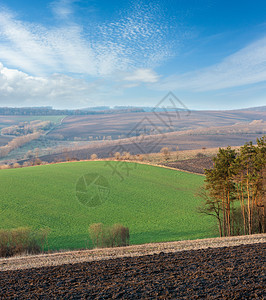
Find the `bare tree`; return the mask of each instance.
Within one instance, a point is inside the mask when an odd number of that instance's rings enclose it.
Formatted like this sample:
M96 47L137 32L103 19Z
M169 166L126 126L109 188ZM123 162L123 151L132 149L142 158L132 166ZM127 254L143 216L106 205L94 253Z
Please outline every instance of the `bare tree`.
M164 147L159 151L161 152L163 156L166 161L170 159L170 151L168 147Z
M118 160L122 157L121 156L120 152L116 152L114 155L114 157L117 161Z
M90 156L91 160L96 160L98 158L97 154L93 154Z

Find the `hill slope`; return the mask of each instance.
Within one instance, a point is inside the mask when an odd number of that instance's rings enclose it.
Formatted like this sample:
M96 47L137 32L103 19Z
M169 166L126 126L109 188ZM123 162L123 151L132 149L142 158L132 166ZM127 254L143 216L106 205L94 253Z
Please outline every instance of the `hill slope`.
M50 227L51 231L49 238L49 249L75 249L90 246L88 239L88 228L90 224L100 222L107 224L121 223L130 228L131 244L212 237L216 235L213 231L214 220L208 217L198 215L195 208L201 200L194 197L194 193L203 183L204 177L168 169L131 163L98 161L100 162L85 162L65 163L18 169L0 170L0 204L1 228L10 228L24 226L30 226L34 228ZM84 188L88 191L86 195Z

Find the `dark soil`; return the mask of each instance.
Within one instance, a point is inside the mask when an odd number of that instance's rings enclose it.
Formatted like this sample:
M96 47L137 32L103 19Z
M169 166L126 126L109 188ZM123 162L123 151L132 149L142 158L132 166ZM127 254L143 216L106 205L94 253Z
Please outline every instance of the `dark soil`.
M204 169L209 169L213 167L213 161L211 157L199 157L199 158L184 160L179 161L171 163L167 163L163 165L174 168L200 174L204 174Z
M65 265L53 267L46 267L34 269L0 272L0 298L28 298L49 299L53 298L70 299L108 299L112 298L141 299L197 299L201 298L208 299L265 299L265 288L266 284L265 269L266 243L200 250L187 251L175 253L163 253L138 257L126 258Z

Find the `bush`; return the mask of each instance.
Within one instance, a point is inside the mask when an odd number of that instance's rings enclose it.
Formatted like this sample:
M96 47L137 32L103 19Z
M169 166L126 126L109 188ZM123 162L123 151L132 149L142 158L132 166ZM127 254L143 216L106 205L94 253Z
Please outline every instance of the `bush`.
M20 168L22 166L18 163L14 163L13 166L13 168Z
M120 224L114 224L111 229L112 245L112 247L127 246L129 245L129 230L128 228L123 226Z
M0 169L9 169L10 167L10 165L6 164L2 165L1 164Z
M104 227L102 223L95 223L91 225L90 225L89 229L89 233L93 243L94 248L95 247L99 247L101 242L103 239L103 237Z
M128 246L129 244L129 229L120 224L115 224L112 226L105 226L101 223L96 223L91 225L90 224L89 230L90 236L92 240L93 244L93 246L97 248L112 247Z
M196 154L196 158L199 158L208 157L204 154L199 152Z
M38 158L37 157L34 161L34 165L41 165L42 163L42 161Z
M45 244L47 241L47 236L50 230L46 229L41 229L37 231L34 231L29 228L25 228L21 227L16 229L7 230L3 229L0 230L0 257L8 257L16 255L27 254L37 254L43 252Z
M91 160L96 160L98 158L97 154L92 154L91 156Z
M120 152L116 152L114 155L114 157L117 161L118 160L122 157L121 156Z
M131 154L130 156L130 152L128 152L124 151L122 155L123 159L126 160L130 160Z
M161 152L163 156L166 161L170 159L170 151L168 147L164 147L159 151Z

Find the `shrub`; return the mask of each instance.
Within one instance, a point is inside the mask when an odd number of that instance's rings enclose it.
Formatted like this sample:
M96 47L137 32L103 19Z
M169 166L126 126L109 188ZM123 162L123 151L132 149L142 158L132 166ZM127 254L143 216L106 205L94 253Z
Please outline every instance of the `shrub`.
M114 157L117 161L118 160L122 157L121 156L120 152L116 152L114 155Z
M97 154L92 154L91 156L91 160L96 160L98 158Z
M131 154L130 156L130 152L128 152L124 151L122 157L123 155L123 159L126 160L130 160Z
M10 167L10 165L6 164L2 165L1 164L0 169L9 169Z
M93 246L98 248L105 247L113 247L128 246L129 244L129 229L120 224L115 224L112 226L105 226L101 223L97 223L90 225L89 230L90 236L92 240L93 244Z
M129 230L128 228L123 226L120 224L114 224L111 229L112 242L112 246L114 247L125 246L129 245Z
M207 157L206 155L200 152L199 151L196 155L196 158L200 158Z
M0 232L0 257L7 257L16 255L27 254L36 254L44 251L44 247L47 242L47 238L49 231L48 229L42 229L33 231L29 228L25 228L21 227L16 229L7 230L1 229Z
M37 158L34 160L34 165L41 165L42 163L41 159Z
M89 229L89 233L93 243L94 247L98 247L100 246L103 239L103 237L104 227L102 223L95 223L91 225L90 225Z
M159 151L161 152L163 156L166 161L170 159L170 151L168 147L164 147Z

